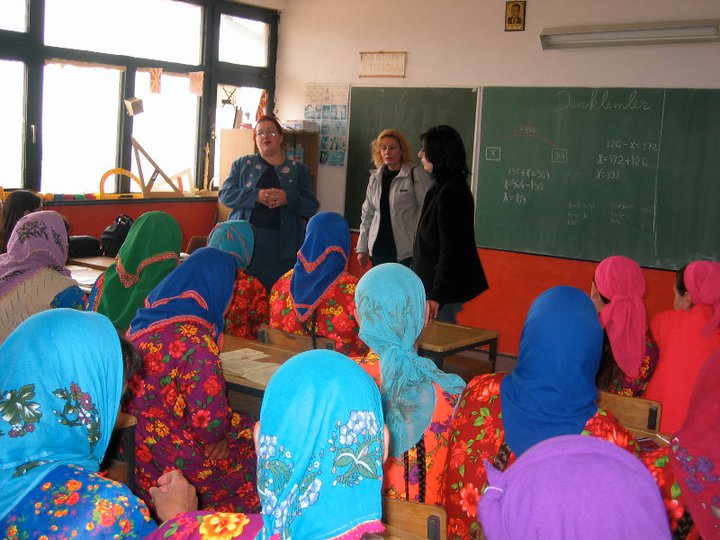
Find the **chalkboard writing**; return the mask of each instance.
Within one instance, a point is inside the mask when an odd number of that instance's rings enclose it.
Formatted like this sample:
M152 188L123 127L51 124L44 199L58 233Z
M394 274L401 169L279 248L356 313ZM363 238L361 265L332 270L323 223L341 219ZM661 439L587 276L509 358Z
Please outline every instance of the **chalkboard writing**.
M353 228L359 227L361 208L365 198L370 169L374 169L370 154L370 143L385 128L399 129L407 137L414 152L418 151L420 134L429 128L441 124L451 125L460 133L468 153L468 160L472 154L476 121L477 90L470 88L387 88L353 87L351 91L351 103L345 207L345 216Z
M720 251L720 116L720 91L704 90L601 88L520 88L492 87L483 89L481 137L478 167L476 238L481 246L583 259L598 260L613 254L626 254L646 266L673 268L697 258L717 259Z

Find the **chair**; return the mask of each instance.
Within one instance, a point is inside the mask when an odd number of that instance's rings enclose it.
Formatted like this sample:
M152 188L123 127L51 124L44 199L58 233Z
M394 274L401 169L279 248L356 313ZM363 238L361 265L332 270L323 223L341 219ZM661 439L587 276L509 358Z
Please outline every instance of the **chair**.
M135 432L137 420L134 416L123 412L119 412L107 450L101 468L106 473L105 477L126 484L133 492L135 488Z
M387 527L383 538L387 539L410 540L445 540L447 536L447 513L442 507L404 500L383 497L383 521Z
M273 328L266 324L262 324L258 330L258 340L261 342L300 352L315 349L324 349L335 350L335 344L333 340L323 337L315 337L313 343L313 337L305 335L299 335Z
M661 406L659 402L641 398L624 396L603 391L600 391L597 401L599 408L609 411L617 418L621 425L636 435L647 437L657 436L660 420Z

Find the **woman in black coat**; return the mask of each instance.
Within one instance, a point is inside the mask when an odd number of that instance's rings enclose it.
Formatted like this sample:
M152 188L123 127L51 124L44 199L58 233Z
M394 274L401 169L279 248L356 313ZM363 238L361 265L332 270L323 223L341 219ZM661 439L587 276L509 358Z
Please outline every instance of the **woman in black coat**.
M426 195L421 213L415 240L412 267L424 284L427 298L426 315L428 320L436 319L455 323L455 316L462 309L462 305L487 289L488 285L477 251L474 235L474 200L467 182L469 171L466 162L466 153L459 133L453 127L440 125L432 128L421 135L421 149L418 155L424 168L432 177L433 181Z

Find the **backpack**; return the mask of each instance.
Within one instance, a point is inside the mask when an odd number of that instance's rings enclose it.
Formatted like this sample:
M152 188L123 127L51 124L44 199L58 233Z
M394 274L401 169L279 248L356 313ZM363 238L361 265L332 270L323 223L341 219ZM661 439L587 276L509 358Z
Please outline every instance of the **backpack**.
M104 255L110 257L115 257L126 238L133 223L133 219L126 215L120 215L115 218L114 223L105 228L101 236L101 247Z

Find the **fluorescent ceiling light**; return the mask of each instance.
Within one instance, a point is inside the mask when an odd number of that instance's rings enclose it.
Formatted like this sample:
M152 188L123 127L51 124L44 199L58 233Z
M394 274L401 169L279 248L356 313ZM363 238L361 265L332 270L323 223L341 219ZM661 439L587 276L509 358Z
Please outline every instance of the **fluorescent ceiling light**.
M541 44L543 49L555 49L624 46L710 42L720 41L720 19L660 22L572 27L560 27L543 29L540 35Z

